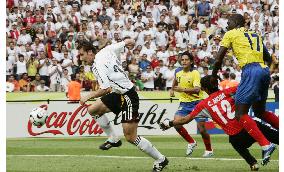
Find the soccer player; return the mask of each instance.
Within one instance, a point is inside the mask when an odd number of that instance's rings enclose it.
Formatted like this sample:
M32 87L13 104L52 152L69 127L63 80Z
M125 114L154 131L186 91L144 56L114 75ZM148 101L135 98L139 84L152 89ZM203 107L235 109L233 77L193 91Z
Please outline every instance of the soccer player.
M248 149L255 141L243 128L241 124L237 120L235 116L235 101L232 96L236 93L237 86L220 91L218 88L218 83L213 85L210 81L211 76L209 75L201 78L201 88L210 96L198 103L195 108L191 113L184 117L170 121L169 119L165 119L161 124L160 122L160 127L164 130L174 126L181 125L188 123L195 118L200 117L209 117L219 125L223 129L225 133L229 135L229 141L232 145L235 150L243 157L250 166L252 171L257 171L259 167L255 158L250 154ZM258 122L256 123L260 129L269 140L275 144L279 144L279 133L278 131L267 126L262 123ZM270 160L268 158L267 162Z
M245 21L243 16L239 14L234 14L228 18L228 32L226 32L221 42L221 46L217 55L212 74L213 76L217 77L217 72L221 67L223 59L228 49L232 48L242 70L241 80L235 96L236 112L236 118L241 123L243 127L259 144L262 148L263 152L263 163L266 164L266 160L269 159L270 155L275 149L275 145L269 142L259 129L255 121L249 117L248 113L251 106L256 116L270 124L277 129L279 128L279 120L277 116L272 113L265 110L266 101L268 94L268 90L270 82L270 74L269 69L264 62L271 63L271 58L265 46L263 45L261 36L254 32L248 30L244 27Z
M98 80L100 87L97 91L90 92L89 94L81 97L80 103L83 104L90 99L101 97L88 107L89 114L95 118L97 118L109 112L113 112L117 115L122 111L122 127L126 140L139 148L139 149L155 159L153 167L153 171L162 171L164 167L168 164L168 159L157 150L146 138L137 135L137 131L139 119L139 115L138 111L139 107L139 98L134 86L123 69L120 59L120 54L125 46L132 48L136 42L132 39L125 39L124 41L114 44L109 45L102 49L96 54L96 50L90 42L82 42L78 48L80 56L82 60L92 65L92 70Z
M193 64L193 56L186 52L182 54L181 61L182 67L176 69L175 73L175 77L173 81L172 88L169 95L174 96L174 91L181 93L179 98L180 104L178 109L175 114L174 119L178 119L189 114L199 102L199 101L203 99L203 91L200 90L200 75L198 71L194 69ZM196 119L199 131L202 136L206 149L202 157L209 157L213 156L213 151L211 145L210 137L206 130L205 126L205 122L206 118L198 118ZM188 156L191 155L194 149L197 145L196 141L190 136L185 128L181 124L174 127L178 133L188 142L188 147L186 153Z

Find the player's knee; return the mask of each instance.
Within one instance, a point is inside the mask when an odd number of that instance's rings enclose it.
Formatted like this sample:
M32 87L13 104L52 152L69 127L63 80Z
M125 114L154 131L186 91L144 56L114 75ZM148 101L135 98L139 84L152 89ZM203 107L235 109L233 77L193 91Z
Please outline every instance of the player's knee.
M175 130L178 131L182 128L182 125L178 125L174 126Z
M137 136L131 133L125 133L124 135L126 140L130 143L134 143L134 141L135 141Z

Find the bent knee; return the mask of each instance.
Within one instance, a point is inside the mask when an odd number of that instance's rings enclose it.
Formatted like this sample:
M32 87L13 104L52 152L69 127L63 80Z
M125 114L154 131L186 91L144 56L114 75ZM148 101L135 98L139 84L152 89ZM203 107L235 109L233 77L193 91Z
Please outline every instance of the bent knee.
M137 137L136 134L124 134L126 140L130 143L134 143Z

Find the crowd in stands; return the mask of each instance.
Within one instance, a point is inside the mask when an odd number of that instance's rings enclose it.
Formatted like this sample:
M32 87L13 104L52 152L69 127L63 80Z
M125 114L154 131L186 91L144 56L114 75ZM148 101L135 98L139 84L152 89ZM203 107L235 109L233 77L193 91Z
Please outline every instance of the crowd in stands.
M188 51L193 55L195 68L204 76L210 74L223 36L226 30L228 16L236 13L244 15L246 23L245 27L258 33L262 36L263 44L267 47L273 58L273 63L271 67L273 89L278 84L279 34L279 0L143 0L23 0L7 0L6 31L6 63L7 91L11 92L16 91L68 91L68 83L76 78L75 74L79 74L78 80L84 90L94 90L98 87L90 66L81 61L76 48L81 41L86 40L91 42L98 50L106 45L122 41L126 37L130 37L136 40L135 48L131 50L125 49L121 54L121 61L130 78L137 86L138 90L165 90L171 88L175 69L180 66L180 57L183 52ZM240 81L241 70L231 50L226 56L220 76L228 80L232 80L234 85Z

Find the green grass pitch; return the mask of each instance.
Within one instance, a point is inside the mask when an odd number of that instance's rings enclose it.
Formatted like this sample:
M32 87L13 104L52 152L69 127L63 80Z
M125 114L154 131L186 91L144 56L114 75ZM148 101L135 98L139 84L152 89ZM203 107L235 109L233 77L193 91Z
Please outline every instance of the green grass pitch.
M80 137L76 138L33 138L11 139L7 139L7 166L6 164L7 171L20 172L97 172L150 172L152 168L153 160L134 146L123 139L123 145L118 148L113 148L107 151L98 150L98 146L105 141L106 137ZM178 136L146 136L161 152L167 156L169 160L169 165L162 171L169 172L181 172L186 171L197 172L243 172L250 171L249 167L232 148L228 141L228 137L224 135L211 135L212 144L215 155L212 159L206 159L202 158L204 147L201 137L197 135L192 136L197 140L198 146L195 150L190 158L185 157L186 142ZM267 166L261 166L259 171L272 172L279 171L279 164L278 159L279 153L277 149L272 156L271 161ZM249 150L257 159L261 159L261 150L259 146L255 144Z

